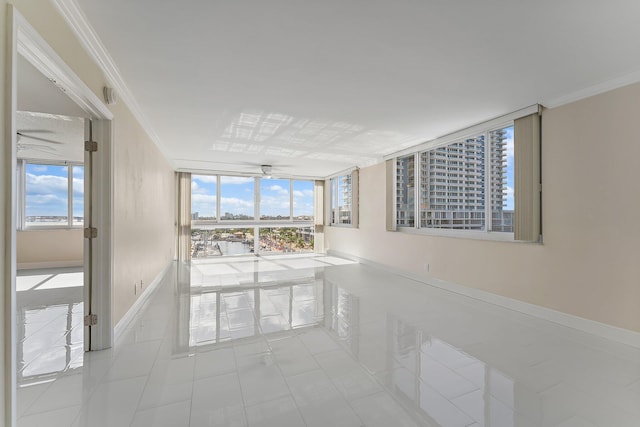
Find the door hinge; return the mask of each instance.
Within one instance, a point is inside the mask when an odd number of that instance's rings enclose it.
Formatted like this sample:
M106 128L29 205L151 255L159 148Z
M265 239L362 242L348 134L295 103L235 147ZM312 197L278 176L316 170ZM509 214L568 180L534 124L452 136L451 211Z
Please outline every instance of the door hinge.
M90 152L97 152L98 150L98 146L97 142L93 141L85 141L85 151Z
M84 228L84 238L90 238L88 239L97 238L98 233L97 228L89 227L88 228Z
M84 317L84 325L87 326L93 326L97 325L98 321L98 317L97 314L90 314L85 316Z

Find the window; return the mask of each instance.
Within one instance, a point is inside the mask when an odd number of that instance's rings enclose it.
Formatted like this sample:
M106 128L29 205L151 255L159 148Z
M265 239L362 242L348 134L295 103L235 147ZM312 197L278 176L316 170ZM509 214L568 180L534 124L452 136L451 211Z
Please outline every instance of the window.
M207 175L191 175L191 223L192 227L191 246L191 258L198 258L266 252L275 253L312 252L314 247L314 182L310 180L299 180Z
M82 227L84 220L84 166L75 164L64 164L32 163L21 159L18 164L18 172L20 176L20 199L18 216L20 229L75 227Z
M217 204L217 176L203 175L192 175L191 190L191 214L192 220L217 220L217 212L216 208Z
M433 149L419 154L420 168L419 172L420 188L420 227L425 228L476 230L485 230L485 172L486 168L485 149L485 135L479 135L456 143ZM444 191L431 191L432 184L443 184Z
M314 208L315 204L314 197L314 181L293 180L293 219L296 221L314 221Z
M255 193L254 195L255 182L254 178L231 176L220 176L220 218L223 220L254 220L254 205Z
M397 226L402 227L413 227L415 218L415 155L397 159L396 176L396 185L397 199L396 203L397 215Z
M330 179L330 225L348 225L357 226L356 221L357 217L356 213L357 205L354 201L357 200L357 169L351 173L337 176Z
M260 220L291 220L290 180L261 178L260 181Z
M413 153L405 151L388 161L387 188L393 188L393 194L388 194L387 200L388 206L394 206L388 212L387 229L411 228L455 232L491 232L495 238L528 241L540 240L540 198L539 135L540 121L538 112L522 114L522 110L511 115L513 120L502 118L485 125L475 126L476 132L459 138L452 136L422 144L423 149ZM388 222L391 214L394 221ZM516 159L520 159L518 169Z

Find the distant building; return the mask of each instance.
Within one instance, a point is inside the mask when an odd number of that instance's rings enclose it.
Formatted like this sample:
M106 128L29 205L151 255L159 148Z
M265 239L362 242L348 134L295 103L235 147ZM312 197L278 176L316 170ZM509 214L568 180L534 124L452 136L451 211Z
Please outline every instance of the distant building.
M502 129L490 133L490 140L487 149L483 135L420 153L419 195L420 205L420 226L426 228L481 230L485 228L486 204L487 198L485 192L486 168L485 155L489 154L491 159L490 188L490 203L493 220L491 225L493 231L513 231L513 211L504 210L506 199L506 131ZM397 159L396 176L396 217L398 226L415 226L415 156L409 156Z

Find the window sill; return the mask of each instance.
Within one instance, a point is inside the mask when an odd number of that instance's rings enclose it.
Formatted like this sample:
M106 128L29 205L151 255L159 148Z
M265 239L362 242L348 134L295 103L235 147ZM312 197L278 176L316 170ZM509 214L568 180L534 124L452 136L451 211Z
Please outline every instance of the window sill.
M522 241L514 240L514 233L498 232L489 232L465 230L446 230L420 229L406 227L398 227L395 232L418 235L438 237L454 238L472 240L492 241L514 243L537 244L541 244L540 242Z
M67 226L53 226L31 227L26 227L22 229L19 229L16 231L21 232L31 232L48 231L71 230L82 230L83 226L81 225L79 226L75 226L71 227Z
M194 221L191 222L191 228L195 229L238 228L265 227L313 227L314 225L313 221L269 220L250 220L224 221Z

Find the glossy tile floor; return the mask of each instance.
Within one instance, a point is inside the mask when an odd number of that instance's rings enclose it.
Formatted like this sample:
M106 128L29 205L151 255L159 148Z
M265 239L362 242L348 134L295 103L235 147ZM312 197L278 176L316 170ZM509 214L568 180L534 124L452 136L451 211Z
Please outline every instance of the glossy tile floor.
M305 256L200 261L189 268L177 266L163 281L112 350L78 354L75 334L82 303L25 308L18 315L26 334L20 351L25 361L18 390L19 426L380 426L611 427L640 426L640 350L451 293L366 266L331 257ZM65 357L32 357L48 348L66 347ZM69 330L57 332L64 318Z

